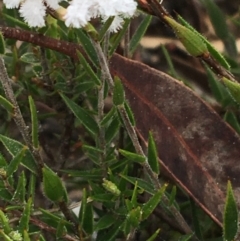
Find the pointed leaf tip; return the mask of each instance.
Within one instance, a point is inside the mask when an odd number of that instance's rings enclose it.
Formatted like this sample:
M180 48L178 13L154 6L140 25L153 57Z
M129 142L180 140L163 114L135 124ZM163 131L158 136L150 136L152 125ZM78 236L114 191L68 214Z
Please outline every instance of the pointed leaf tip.
M238 232L238 211L236 202L234 196L231 183L232 182L228 181L227 188L227 194L224 211L223 224L223 235L224 241L231 241L235 240L236 235Z
M209 53L206 45L203 41L200 36L193 31L175 21L175 20L167 16L164 17L164 18L168 24L174 31L176 35L182 43L188 52L192 55L196 57L204 55L208 55Z

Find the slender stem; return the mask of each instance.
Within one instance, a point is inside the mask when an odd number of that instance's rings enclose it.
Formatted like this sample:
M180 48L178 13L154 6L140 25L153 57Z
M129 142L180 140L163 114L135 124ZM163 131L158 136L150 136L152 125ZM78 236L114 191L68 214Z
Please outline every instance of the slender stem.
M73 223L75 227L75 230L78 234L78 223L74 218L67 205L66 202L62 201L63 202L59 202L58 205L63 214L67 220L72 222Z
M137 153L145 157L145 161L143 164L144 167L150 177L153 181L156 189L160 189L161 185L160 184L157 176L152 170L150 166L139 142L138 137L136 133L135 129L131 123L126 110L124 106L119 106L117 107L125 126L129 136L130 136L131 139L135 149Z
M93 43L98 56L102 72L102 75L106 77L106 81L108 82L108 84L111 92L113 90L114 84L113 80L110 73L107 60L103 52L99 42L93 41L92 41Z
M106 154L106 150L105 131L105 127L101 126L101 122L104 116L104 96L105 80L105 76L102 76L102 84L98 91L98 115L97 120L99 128L98 141L98 146L102 151L102 153L100 153L100 163L102 167L104 172L106 172L105 163Z
M13 118L22 136L24 141L33 155L38 165L38 170L40 178L42 175L41 169L44 165L42 158L41 158L39 150L33 147L31 141L31 139L29 133L29 129L25 123L18 104L14 95L13 89L5 67L4 61L2 57L0 57L0 80L4 90L5 94L9 101L13 104L14 108Z

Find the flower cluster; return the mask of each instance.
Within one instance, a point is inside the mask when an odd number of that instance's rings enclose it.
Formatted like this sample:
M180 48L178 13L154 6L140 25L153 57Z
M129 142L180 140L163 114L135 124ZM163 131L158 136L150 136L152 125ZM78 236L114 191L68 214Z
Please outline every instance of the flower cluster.
M109 17L114 16L114 20L110 28L110 31L115 32L119 30L123 22L123 18L131 18L134 14L137 7L137 3L133 0L72 0L67 8L64 12L63 18L67 26L72 26L78 28L84 27L92 18L100 17L105 22ZM7 8L16 8L20 6L19 11L21 15L28 24L32 27L42 27L46 24L44 18L46 14L46 5L53 9L57 12L61 10L62 15L62 9L58 4L63 0L3 0L3 2Z

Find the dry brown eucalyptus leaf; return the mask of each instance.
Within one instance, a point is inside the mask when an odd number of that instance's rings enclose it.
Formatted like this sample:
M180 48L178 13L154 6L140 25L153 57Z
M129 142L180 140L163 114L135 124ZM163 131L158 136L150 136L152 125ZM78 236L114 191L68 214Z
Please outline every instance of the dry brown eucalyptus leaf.
M136 128L142 140L147 144L148 133L151 129L156 142L161 165L177 182L188 193L193 197L196 201L218 224L222 226L222 218L226 192L227 180L231 180L239 207L240 197L240 167L239 163L240 151L240 139L237 133L216 114L212 108L208 106L205 102L195 95L194 92L184 85L166 74L151 68L141 63L127 59L118 55L114 55L110 62L110 67L113 74L117 74L122 80L124 84L127 98L134 113L136 121Z

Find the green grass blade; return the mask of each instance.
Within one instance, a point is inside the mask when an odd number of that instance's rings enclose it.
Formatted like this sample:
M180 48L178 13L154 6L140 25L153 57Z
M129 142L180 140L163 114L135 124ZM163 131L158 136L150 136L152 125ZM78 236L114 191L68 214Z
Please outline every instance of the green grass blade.
M129 46L129 50L131 55L133 54L137 47L139 43L146 31L150 23L151 23L152 17L151 15L147 15L142 21L138 27L130 41Z

